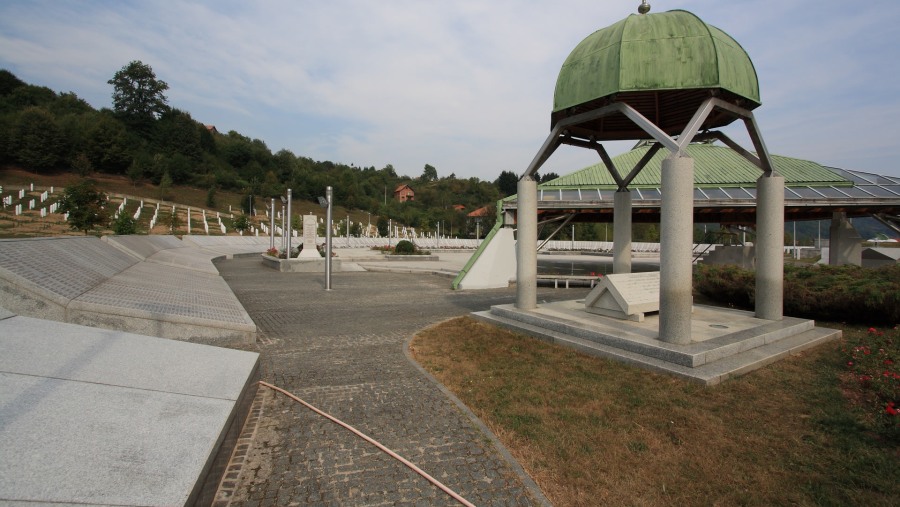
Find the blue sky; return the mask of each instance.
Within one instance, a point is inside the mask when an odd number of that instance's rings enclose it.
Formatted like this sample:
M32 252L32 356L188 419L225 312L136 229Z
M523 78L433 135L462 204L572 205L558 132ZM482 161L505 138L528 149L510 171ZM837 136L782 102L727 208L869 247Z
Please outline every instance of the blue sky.
M143 60L169 85L168 102L205 123L263 140L273 152L283 148L314 159L381 168L390 162L400 174L419 176L425 164L435 165L439 174L494 180L503 169L522 173L547 135L555 81L563 60L584 37L635 12L640 0L561 0L554 2L517 0L317 1L262 0L258 2L167 0L123 1L8 0L0 3L0 65L27 82L76 93L96 107L111 107L110 77L131 60ZM900 2L885 0L850 2L843 0L652 0L653 12L685 8L733 36L748 51L758 73L763 104L755 113L770 152L844 168L900 176L900 60ZM597 162L596 153L564 146L548 161L544 170L565 174ZM741 127L730 126L727 133L749 146ZM614 154L627 150L633 143L611 143L607 148Z

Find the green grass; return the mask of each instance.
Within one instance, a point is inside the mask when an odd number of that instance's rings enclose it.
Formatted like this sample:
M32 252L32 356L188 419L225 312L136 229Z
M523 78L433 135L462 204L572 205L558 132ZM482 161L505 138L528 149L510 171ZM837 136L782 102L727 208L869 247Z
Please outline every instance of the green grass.
M896 505L896 488L900 481L900 467L896 466L900 447L874 430L856 384L846 384L845 343L826 345L711 388L559 347L461 317L421 332L410 345L415 358L475 412L505 444L556 505ZM844 326L852 337L866 329Z

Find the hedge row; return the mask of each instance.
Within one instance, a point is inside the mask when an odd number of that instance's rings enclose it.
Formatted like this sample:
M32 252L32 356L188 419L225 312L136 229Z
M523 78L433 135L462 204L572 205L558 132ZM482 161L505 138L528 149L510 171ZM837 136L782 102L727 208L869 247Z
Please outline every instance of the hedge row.
M798 266L786 265L784 271L784 313L791 316L837 322L857 323L867 325L892 325L900 323L900 265L871 269L854 266ZM735 266L697 265L694 274L694 290L711 299L738 308L753 309L755 300L755 273Z

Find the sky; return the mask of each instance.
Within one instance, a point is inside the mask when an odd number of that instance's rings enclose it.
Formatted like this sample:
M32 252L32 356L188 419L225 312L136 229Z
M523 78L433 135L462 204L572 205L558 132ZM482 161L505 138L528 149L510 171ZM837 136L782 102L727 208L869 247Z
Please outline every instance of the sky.
M0 66L28 83L76 94L96 108L111 107L112 86L106 82L133 59L149 65L168 86L168 105L188 112L198 121L264 141L273 153L283 149L316 160L380 168L392 163L398 174L418 177L429 163L440 175L493 180L504 170L522 174L549 133L554 86L562 63L581 39L636 12L640 0L331 0L327 2L299 0L153 0L131 1L5 0L0 3ZM900 3L895 0L651 0L652 13L684 8L734 37L750 55L758 74L762 104L754 113L770 153L812 160L825 165L900 177ZM559 149L541 169L564 175L599 161L595 152L566 146ZM740 121L724 130L746 147L752 147ZM613 155L629 150L633 142L607 143Z

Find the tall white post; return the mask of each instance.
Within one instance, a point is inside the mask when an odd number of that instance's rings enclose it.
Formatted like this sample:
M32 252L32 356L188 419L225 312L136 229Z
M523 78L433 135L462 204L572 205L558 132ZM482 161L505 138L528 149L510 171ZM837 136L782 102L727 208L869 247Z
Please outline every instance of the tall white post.
M681 156L676 153L668 156L662 163L662 176L661 187L665 189L661 199L660 299L659 328L660 341L678 344L689 344L691 340L693 221L693 182L694 162L692 158Z
M756 257L756 317L768 320L782 320L783 316L784 210L784 177L776 175L764 176L757 179L757 226Z
M632 202L630 190L618 190L614 195L614 207L613 274L631 273L632 263L631 251L632 249Z
M326 263L326 278L325 276L326 291L332 290L331 276L332 272L332 210L333 190L331 186L326 186L326 193L327 208L326 215L326 247L325 251Z
M270 220L270 249L274 249L275 247L275 199L273 198L271 199Z
M537 182L530 176L525 176L517 182L517 229L516 252L517 257L516 280L516 308L526 310L536 309L537 279Z
M286 223L286 228L283 234L286 234L286 258L291 259L291 254L292 224L291 208L292 194L292 189L288 188L287 191L287 198Z

